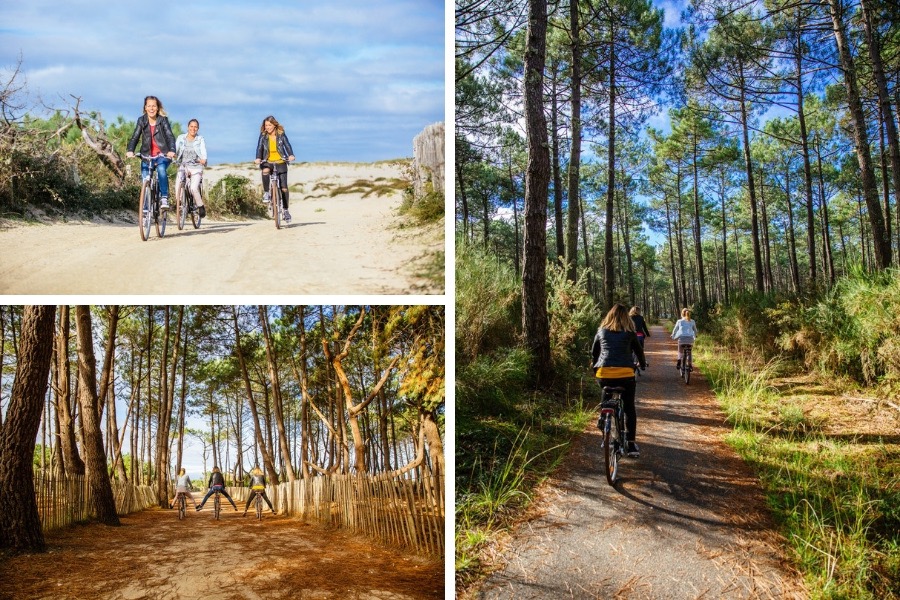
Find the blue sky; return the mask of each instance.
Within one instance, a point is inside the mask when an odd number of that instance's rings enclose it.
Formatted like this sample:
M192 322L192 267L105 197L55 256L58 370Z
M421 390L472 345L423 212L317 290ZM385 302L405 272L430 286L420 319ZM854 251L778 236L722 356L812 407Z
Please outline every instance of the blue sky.
M6 75L21 53L29 91L50 106L65 106L73 94L82 97L82 109L99 110L110 123L120 114L133 121L141 114L144 95L158 95L171 119L185 126L190 118L198 118L213 163L250 161L254 158L260 123L271 113L284 125L299 161L367 161L412 156L412 138L427 125L445 119L444 1L440 0L335 0L331 2L278 1L259 4L229 0L206 0L156 4L92 0L62 3L43 1L3 3L0 9L0 68Z

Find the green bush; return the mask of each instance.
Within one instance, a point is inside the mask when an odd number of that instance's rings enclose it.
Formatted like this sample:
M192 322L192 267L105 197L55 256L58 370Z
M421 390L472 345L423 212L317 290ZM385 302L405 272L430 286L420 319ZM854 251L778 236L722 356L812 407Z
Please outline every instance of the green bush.
M550 328L551 355L557 374L573 374L584 368L590 356L590 346L596 327L602 319L598 308L586 290L587 271L582 270L581 276L577 282L571 282L566 277L565 268L561 265L549 265L548 270L548 309Z
M466 365L483 353L489 353L498 348L514 346L517 337L520 305L519 285L512 270L480 250L458 238L456 257L456 345L457 365Z
M258 194L254 191L250 181L247 177L232 175L226 175L215 184L208 192L208 198L209 210L218 214L231 214L241 216L264 216L264 209L259 200Z

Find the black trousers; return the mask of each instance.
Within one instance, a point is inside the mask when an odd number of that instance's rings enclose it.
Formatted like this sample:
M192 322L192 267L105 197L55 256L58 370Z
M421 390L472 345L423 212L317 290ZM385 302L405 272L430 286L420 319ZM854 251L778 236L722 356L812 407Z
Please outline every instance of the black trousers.
M255 498L255 491L251 490L249 495L247 501L244 512L246 512ZM272 511L274 511L273 505L272 505L265 492L266 491L262 491L261 494L263 499Z
M602 378L597 381L601 388L606 387L620 387L625 389L622 395L627 433L626 438L627 441L635 441L636 429L636 421L635 396L636 381L634 377L627 378Z
M287 181L287 163L271 163L264 161L259 164L262 171L262 180L264 191L269 192L270 181L269 176L273 168L278 176L282 191L284 208L288 209L289 195L289 191Z

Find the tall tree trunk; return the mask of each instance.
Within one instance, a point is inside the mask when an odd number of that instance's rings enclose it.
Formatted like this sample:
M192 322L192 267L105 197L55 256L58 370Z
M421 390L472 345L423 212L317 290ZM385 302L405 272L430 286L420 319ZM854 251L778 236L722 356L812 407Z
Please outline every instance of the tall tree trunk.
M614 300L615 283L613 229L615 178L615 144L616 132L615 113L616 101L615 76L616 64L614 27L610 27L609 50L609 96L608 100L609 120L607 186L605 237L604 268L605 281L604 286L605 291L604 295L605 305L606 310L612 307Z
M753 168L749 136L749 126L745 95L746 86L743 69L743 63L739 63L741 121L743 141L743 150L748 189L751 217L751 232L754 260L756 291L763 292L765 288L759 235L759 225Z
M723 171L720 175L720 195L722 222L722 246L723 268L723 292L725 305L729 304L729 275L727 253L727 227L726 200L725 175Z
M561 171L561 161L559 135L559 128L558 87L559 73L557 61L553 60L550 68L551 84L550 101L552 158L552 174L554 198L554 216L556 248L558 261L565 261L566 251L564 238L563 203L563 189Z
M258 308L260 322L264 337L269 374L272 383L275 423L278 433L282 462L289 482L293 482L296 478L291 459L289 443L284 421L283 401L277 362L269 328L267 308L260 304Z
M463 162L457 155L456 166L455 164L457 189L459 190L459 196L462 210L463 232L464 239L469 240L469 234L468 230L469 224L469 215L468 202L464 182ZM456 147L460 147L459 143Z
M577 251L579 204L581 139L581 50L578 0L570 0L570 11L571 49L572 56L571 73L571 147L568 174L568 214L566 240L566 276L568 280L574 282L577 277L577 266L578 262Z
M100 523L115 526L120 524L107 468L107 458L104 451L98 404L96 368L96 362L94 354L90 308L80 304L76 309L76 325L78 346L79 399L81 408L81 420L84 431L84 448L86 460L86 473L92 501L92 511Z
M85 465L79 454L75 433L75 421L73 409L70 379L69 345L70 319L70 307L64 304L60 309L59 325L56 340L56 348L58 383L57 393L58 397L57 405L60 423L60 431L64 468L65 473L72 475L85 475Z
M785 183L786 203L788 211L788 217L789 223L788 227L789 255L792 283L792 290L795 294L799 292L800 287L799 270L796 248L795 228L792 207L790 173L790 166L786 161L785 166Z
M804 102L803 74L802 7L797 6L797 36L795 44L795 61L796 65L798 120L799 124L802 153L804 165L804 176L806 203L807 237L807 244L810 257L809 270L809 287L814 289L816 278L816 249L814 219L814 204L812 174L808 134L805 117Z
M32 468L36 435L39 427L44 399L46 393L53 346L55 306L25 306L21 329L21 337L17 355L17 365L4 425L0 431L0 548L18 552L44 552L45 544L36 500Z
M550 172L546 121L543 109L543 77L546 50L547 8L546 0L529 0L529 21L524 62L524 99L528 152L528 162L526 171L524 252L522 290L522 319L526 345L534 358L534 384L540 388L549 384L552 372L549 335L549 320L547 311L546 270L546 228L548 187Z
M890 150L891 167L895 201L900 203L900 141L890 101L884 66L881 54L881 41L877 29L878 24L873 22L876 16L872 13L871 0L860 0L860 7L862 11L864 29L878 95L880 110L883 120ZM885 193L885 232L888 250L891 246L891 218L890 207L887 193ZM885 176L884 181L885 191L889 186L888 180Z
M856 69L849 45L843 21L843 0L827 0L830 10L841 66L843 71L849 109L853 122L853 136L862 178L863 193L869 216L876 268L882 270L890 267L892 251L878 194L871 157L871 153L864 112L859 92Z
M698 281L699 285L701 306L705 307L708 306L708 298L705 275L705 270L703 264L701 233L699 198L698 165L698 151L696 137L696 133L694 137L692 160L693 178L693 194L694 244L699 276Z
M514 230L514 271L518 277L520 271L520 264L521 254L519 232L519 220L517 204L517 192L513 175L513 170L512 157L510 156L508 163L508 174L510 185L514 222L513 220Z

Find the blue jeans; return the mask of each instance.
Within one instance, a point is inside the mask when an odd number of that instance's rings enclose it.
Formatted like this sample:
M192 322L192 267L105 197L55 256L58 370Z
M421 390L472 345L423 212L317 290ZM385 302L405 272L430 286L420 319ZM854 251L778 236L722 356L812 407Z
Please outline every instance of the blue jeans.
M212 486L199 505L201 509L209 498L217 491L223 495L230 503L236 510L236 506L233 500L223 487Z
M166 172L171 160L163 156L162 156L155 161L159 187L160 195L164 197L168 197L169 187L168 177ZM142 159L141 164L141 168L142 180L148 178L150 174L150 165L148 161Z

